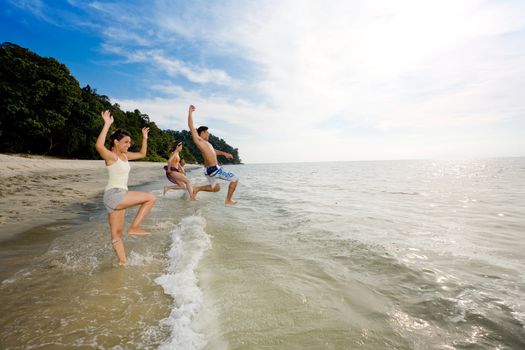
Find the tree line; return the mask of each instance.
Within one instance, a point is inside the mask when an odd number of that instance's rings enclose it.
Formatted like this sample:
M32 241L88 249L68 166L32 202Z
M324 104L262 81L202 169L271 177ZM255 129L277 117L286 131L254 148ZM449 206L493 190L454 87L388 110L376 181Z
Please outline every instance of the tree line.
M184 141L184 146L180 156L188 163L203 163L202 157L192 140L189 131L162 130L145 114L136 109L132 111L123 111L118 104L112 103L107 96L98 94L96 90L88 85L82 88L65 65L52 58L46 58L12 43L6 42L0 45L0 153L25 153L82 159L100 159L94 145L104 123L99 113L104 110L110 110L115 119L110 133L118 128L127 130L135 142L130 151L138 151L141 141L141 128L150 127L147 161L165 161L169 156L169 150L175 141ZM209 141L215 148L233 154L233 159L220 158L220 162L237 164L242 163L237 150L223 140L211 134Z

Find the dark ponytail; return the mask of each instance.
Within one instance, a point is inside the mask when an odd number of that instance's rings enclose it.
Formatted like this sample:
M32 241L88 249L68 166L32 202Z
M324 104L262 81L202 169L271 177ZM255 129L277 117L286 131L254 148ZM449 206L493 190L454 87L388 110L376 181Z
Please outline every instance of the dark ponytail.
M178 146L178 145L183 143L183 141L175 141L171 147L170 149L170 153L174 152Z

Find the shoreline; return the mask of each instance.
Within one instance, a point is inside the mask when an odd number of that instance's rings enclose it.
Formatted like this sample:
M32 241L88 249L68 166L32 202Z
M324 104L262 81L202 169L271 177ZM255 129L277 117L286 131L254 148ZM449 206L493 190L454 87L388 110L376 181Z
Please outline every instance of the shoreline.
M8 240L19 234L42 225L48 225L61 220L73 219L84 212L83 208L96 200L97 196L101 196L107 183L108 177L107 171L103 160L72 160L41 156L13 155L0 154L0 243ZM164 178L163 163L157 162L132 161L128 186L133 187ZM188 163L185 167L189 170L201 166Z

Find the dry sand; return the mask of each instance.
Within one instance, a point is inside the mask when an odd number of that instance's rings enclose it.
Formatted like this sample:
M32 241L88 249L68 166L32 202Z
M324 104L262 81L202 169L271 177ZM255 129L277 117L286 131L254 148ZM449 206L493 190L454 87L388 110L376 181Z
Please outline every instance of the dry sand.
M0 154L0 242L18 233L35 226L52 222L61 219L66 219L82 213L82 206L93 202L97 196L101 196L108 179L107 171L103 160L67 160L38 156L17 156ZM163 163L133 161L128 185L132 186L163 178L164 174L162 170Z

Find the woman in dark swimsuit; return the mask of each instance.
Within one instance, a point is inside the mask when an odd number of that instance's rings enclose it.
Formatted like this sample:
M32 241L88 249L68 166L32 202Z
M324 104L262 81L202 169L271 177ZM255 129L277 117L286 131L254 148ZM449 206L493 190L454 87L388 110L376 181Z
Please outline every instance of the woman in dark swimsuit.
M184 169L182 168L181 161L179 153L182 149L182 141L180 142L175 142L171 150L171 154L167 166L163 166L166 172L166 176L168 180L175 184L171 186L165 186L163 190L163 194L170 190L187 189L191 201L196 200L192 189L191 182L185 175Z

